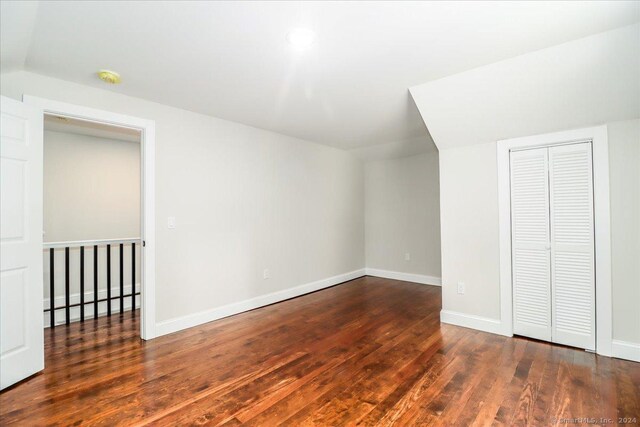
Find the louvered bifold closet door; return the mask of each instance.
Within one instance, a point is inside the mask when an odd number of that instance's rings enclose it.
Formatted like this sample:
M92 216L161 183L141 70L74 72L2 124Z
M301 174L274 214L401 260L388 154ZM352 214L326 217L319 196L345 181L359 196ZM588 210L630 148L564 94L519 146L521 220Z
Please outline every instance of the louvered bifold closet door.
M551 206L551 249L553 342L595 350L595 299L593 190L591 142L549 147L549 171Z
M549 248L549 194L548 171L548 152L547 148L511 152L511 199L512 233L513 303L514 312L513 317L514 333L538 339L551 341L550 253Z

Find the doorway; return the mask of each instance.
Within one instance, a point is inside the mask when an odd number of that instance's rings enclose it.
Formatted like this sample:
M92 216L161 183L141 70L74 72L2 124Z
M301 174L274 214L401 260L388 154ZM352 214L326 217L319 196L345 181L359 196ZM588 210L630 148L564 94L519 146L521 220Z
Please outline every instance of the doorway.
M1 184L2 188L0 250L2 293L0 300L2 318L0 324L0 389L7 388L44 368L44 328L43 303L44 299L43 260L43 138L45 117L49 116L91 124L95 127L105 126L136 131L139 136L140 169L139 174L140 223L138 241L139 271L140 313L140 337L146 340L155 338L155 123L150 120L24 95L22 102L6 97L1 97L2 125L0 129ZM83 302L72 308L71 299L71 246L65 246L63 252L64 261L63 294L64 307L62 311L65 323L71 319L72 310L82 316ZM124 271L116 277L118 296L116 304L123 312L126 301L123 287ZM124 261L124 241L117 242L117 259ZM87 254L87 246L80 244L78 250L80 259ZM98 294L95 306L99 315L101 302ZM133 289L129 295L134 300L138 289ZM55 301L56 293L55 286L50 292ZM132 262L136 253L135 249L130 251ZM78 300L86 294L78 291ZM86 266L86 260L78 265ZM53 324L57 320L54 311Z
M43 232L44 326L51 328L65 324L130 312L135 315L134 311L140 307L141 225L141 130L87 121L45 113L43 139Z
M107 129L125 135L139 134L140 154L140 231L139 239L140 265L135 267L139 270L139 290L140 322L140 335L142 339L148 340L155 337L155 158L155 122L153 121L96 109L25 95L23 99L24 104L35 108L42 113L42 124L44 129L44 121L48 116L61 117L78 124L83 123L99 129ZM120 245L126 242L116 242L118 252L111 254L120 258ZM116 302L120 307L120 299ZM116 283L119 285L119 275Z

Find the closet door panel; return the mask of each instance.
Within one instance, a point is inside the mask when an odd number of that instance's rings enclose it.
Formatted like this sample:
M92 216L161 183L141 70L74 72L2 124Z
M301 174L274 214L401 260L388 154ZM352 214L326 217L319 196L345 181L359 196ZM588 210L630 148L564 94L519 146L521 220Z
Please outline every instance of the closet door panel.
M552 313L552 341L562 344L595 350L595 298L594 251L593 188L591 143L580 143L549 148L549 171L551 231Z
M549 233L548 152L546 148L511 152L511 187L513 302L514 312L513 316L514 334L551 341L551 315Z

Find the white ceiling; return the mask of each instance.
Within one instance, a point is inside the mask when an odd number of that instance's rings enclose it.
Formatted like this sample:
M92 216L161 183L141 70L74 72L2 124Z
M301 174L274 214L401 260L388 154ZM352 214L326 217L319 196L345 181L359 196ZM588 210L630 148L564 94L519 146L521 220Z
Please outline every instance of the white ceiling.
M407 89L411 86L582 37L639 21L640 2L267 2L66 2L44 1L35 6L2 1L1 70L22 69L127 94L341 148L361 150L387 143L413 151L417 140L431 140ZM315 44L305 52L295 52L285 40L289 28L310 27L318 34ZM117 70L123 77L123 84L110 87L95 78L95 71L102 68Z

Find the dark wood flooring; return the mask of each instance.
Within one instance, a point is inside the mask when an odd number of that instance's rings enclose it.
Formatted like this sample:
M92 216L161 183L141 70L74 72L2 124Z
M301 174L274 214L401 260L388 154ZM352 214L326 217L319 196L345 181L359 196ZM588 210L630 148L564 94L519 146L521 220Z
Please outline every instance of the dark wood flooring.
M343 426L348 425L548 425L570 418L610 419L614 425L619 417L640 418L640 364L594 355L583 351L520 338L509 338L439 323L441 288L377 278L366 277L318 292L145 342L138 339L139 319L128 314L45 330L47 367L43 373L0 393L0 425L185 425L218 424Z

